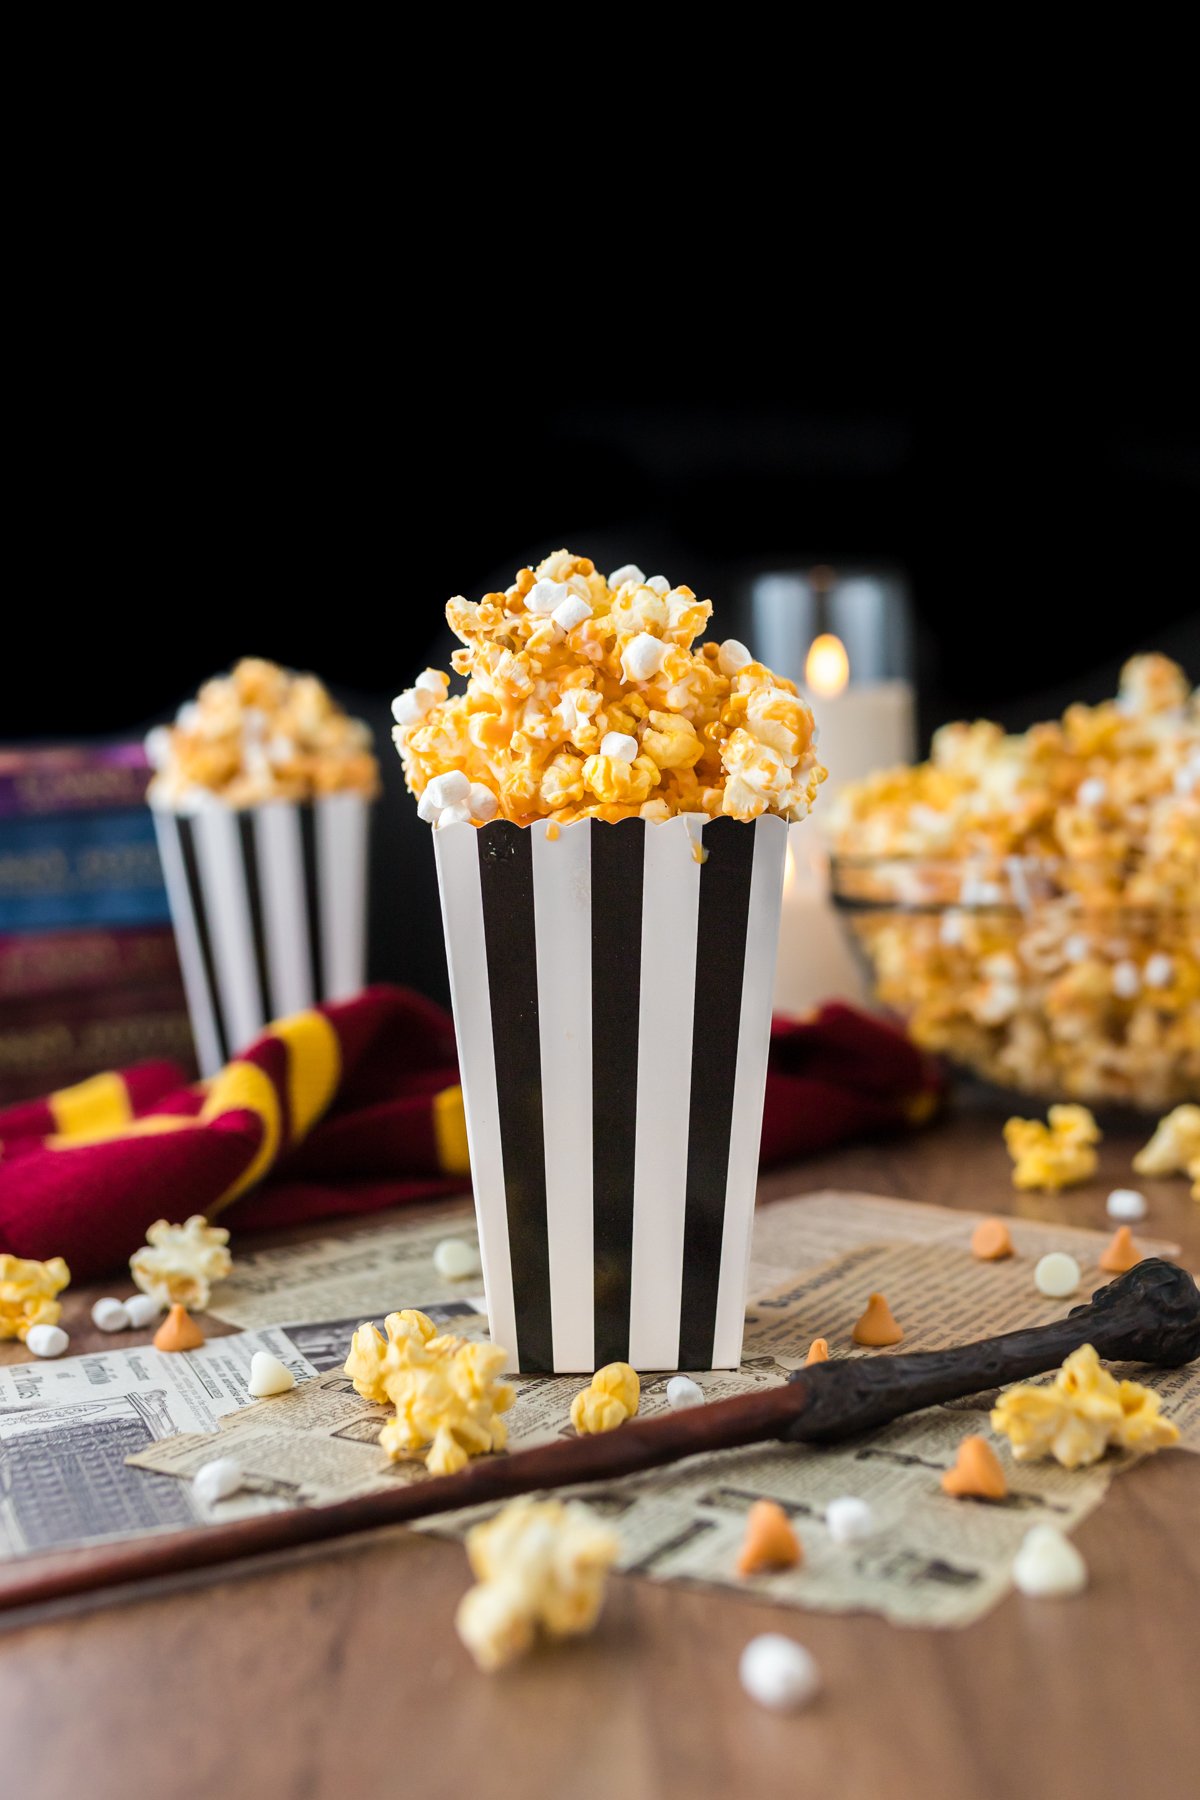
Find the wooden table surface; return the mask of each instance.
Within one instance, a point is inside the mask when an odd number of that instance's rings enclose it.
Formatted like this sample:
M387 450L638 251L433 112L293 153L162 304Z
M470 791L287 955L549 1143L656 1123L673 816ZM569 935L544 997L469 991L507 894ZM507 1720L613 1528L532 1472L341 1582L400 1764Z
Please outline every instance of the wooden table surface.
M984 1620L959 1632L899 1629L874 1616L801 1614L744 1598L616 1577L597 1633L489 1678L475 1671L453 1632L453 1610L468 1581L462 1547L399 1529L63 1615L12 1622L0 1635L0 1771L12 1800L100 1800L150 1791L173 1800L373 1800L374 1795L512 1800L790 1795L879 1800L1135 1799L1195 1793L1200 1750L1200 1456L1166 1452L1120 1478L1076 1536L1092 1572L1088 1592L1073 1601L1039 1602L1012 1595ZM1014 1194L994 1104L974 1102L916 1137L844 1150L763 1179L760 1200L832 1186L1105 1228L1106 1192L1133 1182L1128 1159L1146 1132L1109 1130L1099 1178L1058 1198ZM823 1696L805 1713L781 1717L756 1708L737 1685L737 1658L748 1638L779 1629L809 1645L824 1672ZM1178 1181L1138 1182L1152 1205L1146 1231L1181 1243L1188 1266L1200 1270L1200 1208ZM73 1349L87 1348L86 1293L72 1296Z

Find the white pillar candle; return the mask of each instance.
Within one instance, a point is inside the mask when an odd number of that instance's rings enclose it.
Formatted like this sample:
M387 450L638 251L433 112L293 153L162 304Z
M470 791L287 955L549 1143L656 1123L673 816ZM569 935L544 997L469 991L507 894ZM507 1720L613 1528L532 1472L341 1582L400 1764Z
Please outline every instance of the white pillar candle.
M774 1011L794 1017L807 1013L826 1001L837 999L863 1006L867 997L862 971L851 949L847 932L830 901L827 860L812 820L790 826L782 906L780 936L773 1001Z
M909 682L897 679L878 683L850 684L834 695L805 691L819 730L818 752L829 773L823 794L846 782L856 780L881 769L911 763L915 750L914 692Z

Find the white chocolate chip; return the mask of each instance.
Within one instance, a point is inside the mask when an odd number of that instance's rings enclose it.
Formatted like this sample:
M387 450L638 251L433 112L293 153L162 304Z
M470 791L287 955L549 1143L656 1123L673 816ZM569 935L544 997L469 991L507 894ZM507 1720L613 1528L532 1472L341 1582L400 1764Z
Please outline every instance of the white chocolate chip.
M1012 1576L1015 1584L1022 1593L1031 1597L1063 1597L1078 1594L1086 1587L1088 1576L1086 1564L1077 1548L1054 1525L1043 1524L1031 1527L1023 1540L1012 1565Z
M718 665L722 673L728 677L732 677L752 661L751 653L744 644L737 640L731 638L723 641L719 648Z
M639 747L636 738L630 735L618 732L609 732L603 738L600 748L600 756L629 763L633 762L637 756Z
M485 824L495 817L499 809L499 803L493 791L481 783L471 783L467 802L472 818Z
M875 1516L869 1503L856 1496L844 1496L833 1499L826 1507L825 1522L830 1535L836 1543L845 1543L863 1540L870 1537L876 1530Z
M566 634L592 615L593 609L590 603L572 592L555 609L551 616L554 622Z
M1128 1189L1116 1189L1110 1193L1106 1202L1106 1211L1109 1217L1117 1221L1136 1221L1144 1218L1148 1210L1147 1200L1140 1191Z
M1049 1298L1065 1298L1075 1293L1080 1281L1081 1269L1075 1258L1064 1252L1049 1252L1040 1259L1036 1266L1034 1274L1035 1285L1040 1293Z
M433 1261L436 1272L444 1279L455 1281L467 1279L479 1275L481 1268L477 1247L464 1239L450 1238L440 1241L434 1250Z
M158 1318L163 1310L163 1303L155 1294L136 1293L123 1303L131 1328L142 1329L148 1326Z
M104 1297L96 1301L91 1310L92 1321L101 1330L107 1332L116 1332L128 1329L131 1323L130 1315L124 1303L112 1297Z
M669 1406L674 1410L682 1410L698 1405L704 1404L704 1394L699 1384L689 1377L677 1374L668 1381L666 1389L666 1396Z
M1174 968L1173 959L1165 953L1159 952L1154 954L1148 959L1143 972L1143 978L1146 986L1155 989L1167 987L1173 979Z
M795 1710L811 1701L820 1689L820 1677L816 1662L809 1651L795 1641L780 1634L768 1633L752 1639L743 1650L739 1664L740 1681L747 1694L762 1706L778 1711Z
M525 597L525 604L528 611L536 615L550 617L567 598L569 591L565 583L548 578L542 578L536 582Z
M27 1349L36 1356L43 1358L53 1358L62 1355L69 1345L69 1337L66 1331L57 1325L49 1324L41 1324L30 1327L25 1340Z
M452 770L433 778L427 785L422 798L426 798L438 809L467 802L470 791L470 783L466 775L460 770Z
M1112 972L1112 985L1114 993L1120 998L1133 999L1141 989L1141 976L1136 964L1128 960L1123 960L1114 966Z
M267 1351L256 1351L252 1357L247 1385L249 1393L256 1397L267 1397L285 1393L296 1386L294 1374L277 1358Z
M632 582L642 586L645 582L645 577L642 571L636 564L621 565L607 577L607 584L610 589L614 590L627 583Z
M667 651L667 645L660 639L644 631L631 639L624 648L621 659L623 676L626 681L640 682L652 680L661 670Z
M236 1493L242 1485L243 1478L240 1466L233 1458L225 1457L212 1460L201 1466L193 1477L192 1486L195 1498L202 1505L209 1506Z

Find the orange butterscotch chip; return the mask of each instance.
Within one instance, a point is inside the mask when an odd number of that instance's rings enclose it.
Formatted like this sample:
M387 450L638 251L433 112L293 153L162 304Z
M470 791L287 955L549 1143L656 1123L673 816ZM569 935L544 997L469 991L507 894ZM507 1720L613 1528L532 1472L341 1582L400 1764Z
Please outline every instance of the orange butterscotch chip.
M1099 1259L1098 1268L1108 1273L1124 1273L1136 1266L1143 1258L1143 1253L1137 1245L1128 1226L1122 1225L1116 1232Z
M738 1574L745 1576L767 1569L799 1566L803 1560L803 1550L784 1509L775 1501L759 1500L752 1505L747 1516L745 1536L737 1565Z
M190 1316L186 1308L177 1302L171 1306L167 1315L156 1332L153 1340L154 1348L166 1352L182 1352L200 1347L206 1340L203 1332Z
M867 1307L854 1326L851 1334L854 1342L865 1347L886 1347L900 1343L904 1335L903 1329L896 1320L885 1297L880 1293L872 1292L869 1297Z
M805 1367L829 1361L829 1349L827 1340L821 1336L813 1340L806 1355Z
M941 1476L941 1484L944 1491L953 1497L968 1497L995 1500L1005 1499L1008 1489L1003 1469L994 1451L985 1439L978 1435L969 1435L963 1439L959 1446L955 1465Z
M1014 1248L1007 1224L1000 1218L990 1218L982 1221L976 1226L971 1239L971 1252L979 1260L1000 1260L1014 1255Z

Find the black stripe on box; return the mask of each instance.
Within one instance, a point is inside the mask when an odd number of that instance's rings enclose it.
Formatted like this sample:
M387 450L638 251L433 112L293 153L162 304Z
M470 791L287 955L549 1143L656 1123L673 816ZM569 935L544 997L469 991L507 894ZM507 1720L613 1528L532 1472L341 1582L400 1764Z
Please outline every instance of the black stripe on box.
M298 808L300 818L310 969L314 1002L320 1002L325 997L320 889L318 874L315 806L306 803Z
M592 1049L594 1303L595 1357L597 1366L628 1358L630 1322L636 1128L645 821L631 819L613 823L591 821Z
M506 821L496 821L478 831L478 854L515 1317L517 1324L516 1366L523 1372L550 1372L553 1368L553 1350L541 1077L541 1061L531 832Z
M275 1009L272 1002L266 947L265 925L257 855L256 812L243 810L238 816L240 846L250 912L253 943L259 988L260 1017L266 1025L275 1017Z
M169 822L177 831L193 919L197 936L217 1039L221 1063L229 1061L229 1041L223 1018L212 943L199 873L192 819L184 815L175 815Z
M682 1369L706 1369L712 1366L717 1307L749 907L756 827L731 819L719 819L704 826L703 845L708 854L701 867L697 932L691 1085L679 1358Z

